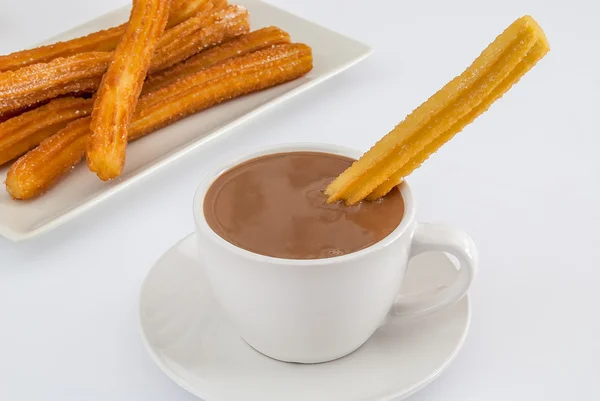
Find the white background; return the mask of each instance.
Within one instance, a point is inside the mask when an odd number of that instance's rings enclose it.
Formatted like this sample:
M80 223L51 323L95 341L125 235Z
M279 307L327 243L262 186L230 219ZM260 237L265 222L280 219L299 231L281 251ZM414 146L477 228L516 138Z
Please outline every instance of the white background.
M511 21L525 13L533 15L547 32L553 51L487 113L461 133L411 176L422 220L443 222L463 228L472 235L480 250L480 272L472 291L473 318L471 331L461 355L441 377L410 400L600 400L600 263L596 252L600 244L600 23L596 1L472 0L438 1L270 0L277 5L374 46L376 54L349 71L267 113L47 235L19 245L0 238L0 400L194 400L160 372L143 350L137 331L136 300L140 283L155 260L175 242L193 230L191 199L199 180L215 164L256 145L295 141L324 141L365 149L462 69ZM127 3L123 0L19 0L0 0L0 54L18 50Z

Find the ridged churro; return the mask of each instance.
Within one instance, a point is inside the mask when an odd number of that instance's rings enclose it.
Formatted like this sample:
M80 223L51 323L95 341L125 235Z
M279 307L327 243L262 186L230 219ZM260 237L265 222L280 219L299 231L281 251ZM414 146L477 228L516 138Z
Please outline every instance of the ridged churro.
M276 45L244 56L236 57L184 78L164 88L149 94L140 100L140 107L131 126L130 140L135 140L157 129L172 123L184 117L230 99L296 79L312 70L312 52L310 47L304 44L297 43Z
M44 139L60 130L72 121L87 116L92 112L93 99L66 97L67 98L56 99L45 105L29 111L8 120L0 124L0 165L12 160L38 145Z
M65 58L58 58L48 63L36 64L14 71L0 72L0 113L5 113L25 107L62 95L74 92L84 92L92 90L98 87L102 75L106 70L111 58L111 53L103 52L88 52Z
M163 72L174 71L165 76L160 72L149 76L143 86L142 94L153 92L189 75L193 74L227 59L246 54L256 50L277 44L289 42L289 35L277 27L264 28L224 43L204 51L190 59L191 64L186 63L185 68L177 68L169 69ZM17 120L9 125L0 125L0 138L8 138L2 134L4 126L13 128L4 135L19 136L19 141L4 142L4 146L1 145L3 139L0 139L0 165L6 161L20 156L30 149L38 145L41 141L57 132L73 119L65 108L70 103L61 98L51 100L48 104L30 112L27 116L28 123L21 119ZM72 100L74 112L79 112L81 117L88 115L91 111L92 99L81 99L76 101ZM82 100L86 106L78 110L75 109ZM2 153L11 155L10 159L2 160ZM27 147L20 145L27 142ZM53 110L59 111L51 115Z
M41 106L48 102L40 102L34 105L29 105L21 108L15 109L2 113L0 113L0 123L1 123L19 115L25 112L36 108L37 107Z
M222 44L201 52L181 63L155 74L149 76L144 85L142 92L143 94L148 93L177 81L183 77L199 71L217 63L233 57L244 55L277 44L286 43L290 43L290 37L288 33L276 27L266 27L238 37Z
M464 73L454 79L415 110L327 187L328 202L333 202L343 199L348 204L354 204L366 198L375 199L384 195L406 176L468 124L485 111L545 55L550 50L544 32L533 18L526 16L517 20L492 42Z
M30 199L40 195L52 186L71 170L73 166L82 161L85 155L86 144L89 131L90 117L85 117L72 122L64 129L42 141L40 145L17 160L10 168L7 174L5 183L7 191L15 199Z
M91 122L91 134L88 139L87 148L87 166L102 179L107 180L119 176L125 163L125 157L127 141L127 130L149 68L156 44L163 33L167 23L170 0L136 0L133 5L127 29L114 53L110 64L102 79L101 85L96 95Z
M488 97L468 114L437 138L429 144L420 152L416 156L411 158L402 168L395 173L387 180L376 188L366 199L369 200L376 200L387 194L394 187L402 182L403 178L419 167L428 157L434 153L467 125L474 121L478 116L484 112L498 99L507 91L549 51L548 43L544 41L536 43L526 57L517 66L508 77L503 80Z
M89 52L62 58L57 58L47 63L34 64L17 70L0 73L0 115L60 96L78 92L93 92L98 89L102 76L106 71L113 56L113 52ZM204 49L249 32L248 12L244 9L236 6L230 6L225 9L191 18L164 33L163 37L158 43L149 68L149 72L155 72L173 65Z
M153 73L170 67L183 60L188 58L205 49L249 32L249 17L248 12L243 6L232 5L224 8L212 10L211 12L191 18L166 32L158 42L157 49L153 57L149 72Z
M72 56L80 53L96 51L107 52L114 50L121 39L127 27L127 23L122 25L93 33L86 36L66 41L16 52L6 55L0 57L0 71L15 70L19 68L34 64L48 62L56 58ZM209 11L213 4L208 0L173 0L169 15L168 27L172 27L199 13Z
M227 100L296 79L312 69L312 53L310 47L302 44L281 44L249 54L231 59L186 77L166 87L148 94L140 98L135 115L129 127L129 142L134 140L187 116ZM40 195L50 188L72 169L84 157L86 140L89 130L89 117L72 122L60 132L45 140L37 147L19 159L11 166L6 179L6 188L14 199L29 199Z
M202 13L206 13L212 9L213 5L211 0L171 0L171 4L169 12L169 17L167 25L167 28L171 28L181 23L190 18Z

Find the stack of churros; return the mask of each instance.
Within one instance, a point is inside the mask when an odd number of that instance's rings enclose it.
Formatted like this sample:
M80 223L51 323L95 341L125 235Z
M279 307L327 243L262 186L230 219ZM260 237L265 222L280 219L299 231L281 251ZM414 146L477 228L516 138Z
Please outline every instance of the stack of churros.
M487 109L506 92L549 51L549 44L543 31L534 19L528 15L517 20L492 42L463 74L455 78L416 109L327 187L325 192L330 203L342 200L349 205L356 204L364 199L375 200L385 195L423 163L426 159Z
M223 0L135 0L129 20L126 24L67 41L23 51L0 57L0 165L13 161L6 178L6 189L14 199L30 199L39 196L52 187L81 161L87 159L88 168L104 180L116 178L122 173L128 143L187 116L228 100L299 78L312 69L312 52L310 46L291 42L289 34L276 27L264 28L251 32L248 11L243 7L229 4Z

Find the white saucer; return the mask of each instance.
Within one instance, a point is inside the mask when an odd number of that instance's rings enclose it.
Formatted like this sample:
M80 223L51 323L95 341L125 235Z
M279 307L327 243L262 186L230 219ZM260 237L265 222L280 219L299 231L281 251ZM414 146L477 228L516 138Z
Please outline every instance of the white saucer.
M333 362L313 365L290 364L269 359L252 349L235 332L214 299L199 262L195 261L196 249L194 235L190 235L168 250L151 269L142 287L140 295L140 319L142 340L153 360L172 380L191 393L207 401L380 401L406 397L422 388L436 378L456 356L466 337L470 320L470 306L468 296L452 307L420 320L407 322L400 326L386 326L378 330L366 344L351 355ZM456 273L455 267L443 253L422 254L411 262L403 289L404 293L415 293L449 283Z

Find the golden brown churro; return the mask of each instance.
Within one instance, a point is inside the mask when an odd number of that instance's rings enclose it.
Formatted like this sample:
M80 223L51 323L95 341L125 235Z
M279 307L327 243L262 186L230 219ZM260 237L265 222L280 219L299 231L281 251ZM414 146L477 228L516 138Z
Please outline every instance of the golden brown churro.
M144 85L142 92L143 94L148 93L177 81L183 77L199 71L217 63L233 57L244 55L276 44L287 43L291 41L288 33L276 27L267 27L238 37L222 44L201 52L182 63L148 77Z
M66 57L85 52L90 52L95 51L106 52L114 50L120 41L127 27L127 23L122 25L93 33L86 36L35 48L16 52L6 55L0 57L0 71L15 70L19 68L38 63L45 63L59 57ZM211 2L207 0L173 0L169 17L168 27L172 27L201 12L208 11L212 6Z
M0 113L0 123L4 122L25 112L36 108L48 102L41 102L34 105L32 105L26 106L21 108L12 110L2 113Z
M212 0L213 7L216 9L224 8L228 6L228 2L225 0Z
M244 7L233 5L191 18L165 33L158 42L157 49L153 57L149 72L153 73L172 66L181 61L205 49L249 32L249 17L248 12Z
M167 28L171 28L181 23L190 18L202 13L206 13L212 9L213 5L211 0L171 0L171 4L169 12L169 17L167 25Z
M0 73L0 115L60 96L77 92L93 92L98 89L102 76L107 69L113 54L109 52L88 52L69 57L55 59L48 63L35 64L17 70ZM245 9L235 6L231 6L226 9L209 13L210 18L203 16L193 17L164 33L153 56L149 71L155 72L175 64L204 49L243 34L249 31L248 13ZM191 45L174 46L181 43L177 37Z
M36 64L14 71L8 71L0 74L0 113L5 113L25 107L65 94L76 92L86 92L99 85L101 76L106 70L110 61L111 53L103 52L88 52L66 58L58 58L48 63Z
M450 82L415 110L388 134L379 141L356 162L328 186L326 193L329 197L327 202L333 202L343 199L348 204L355 204L371 194L370 199L375 199L385 194L404 177L409 174L434 152L479 115L485 111L545 55L549 49L545 34L533 18L526 16L517 20L492 42L464 73Z
M375 200L387 194L392 188L400 183L406 176L419 167L430 155L434 153L467 125L484 112L497 100L506 92L549 51L549 47L547 41L543 40L535 44L531 50L521 63L519 63L509 76L502 81L487 98L464 117L458 121L450 128L428 145L387 180L376 188L367 198L369 200Z
M140 107L131 126L130 140L135 140L157 129L172 123L184 117L235 97L260 90L293 80L305 74L312 69L312 52L310 47L303 43L276 45L250 54L233 58L180 80L164 88L149 94L140 100Z
M312 69L312 53L310 47L302 44L281 44L249 54L231 59L186 77L166 87L141 97L138 103L135 115L129 127L129 141L133 141L162 127L194 113L230 99L296 79ZM14 199L29 199L38 196L53 186L60 178L68 173L84 157L86 140L89 130L89 117L72 122L60 132L42 142L39 146L22 157L10 167L6 181L6 188Z
M289 41L289 35L280 29L271 27L262 29L240 37L239 41L235 39L207 50L190 59L191 63L182 69L178 69L164 78L161 72L150 75L144 84L142 94L146 94L167 86L175 81L230 58L249 53L249 52L280 43L285 43ZM65 102L61 98L52 100L40 110L49 110L57 109L62 110L51 117L52 124L48 124L43 121L35 121L36 113L29 113L31 125L23 124L18 124L10 131L10 135L19 135L21 141L30 144L27 148L21 146L21 142L7 142L5 147L0 147L4 153L10 153L13 159L20 156L30 149L36 146L44 139L56 133L72 120L71 115L63 110ZM80 110L82 118L91 112L90 106L90 110ZM37 118L46 120L48 114L37 114ZM92 104L92 99L86 99L85 104ZM0 123L0 137L2 137L2 127ZM64 123L60 123L60 118L64 118ZM59 103L54 105L54 101Z
M40 195L55 184L60 178L68 173L74 165L84 159L87 139L89 131L90 117L85 117L72 122L64 129L42 141L40 145L20 158L10 167L5 183L7 190L14 199L29 199Z
M127 141L127 130L151 62L155 47L166 26L169 10L170 0L136 0L133 5L127 29L121 41L114 52L110 66L104 75L99 90L96 95L91 122L91 134L88 139L87 148L87 166L102 179L107 180L119 176L124 165Z
M44 139L60 130L72 121L89 115L92 109L93 99L67 97L66 98L56 99L45 105L24 113L0 124L0 165L12 160L38 145Z

